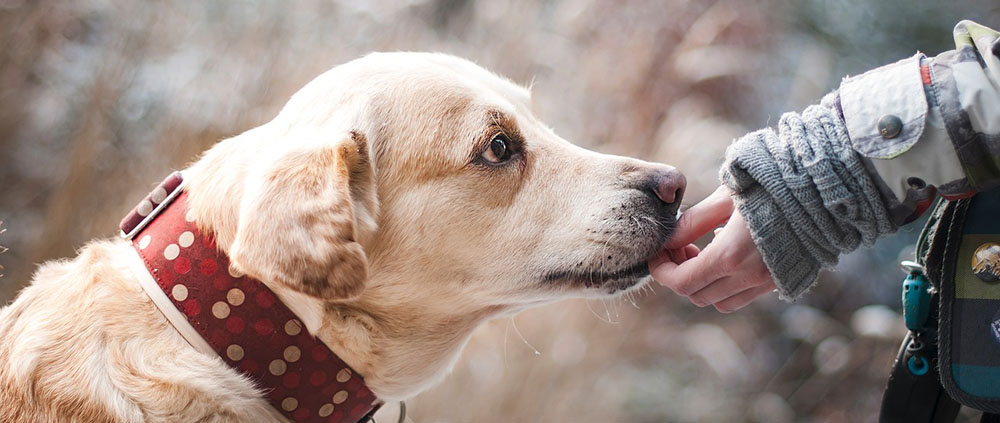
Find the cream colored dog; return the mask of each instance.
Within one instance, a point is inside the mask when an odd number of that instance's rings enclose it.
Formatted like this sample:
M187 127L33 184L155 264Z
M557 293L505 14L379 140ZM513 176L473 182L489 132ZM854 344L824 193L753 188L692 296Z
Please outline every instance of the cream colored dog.
M474 329L489 319L562 298L612 296L648 281L647 259L656 253L671 231L685 179L671 167L588 151L562 140L532 114L528 91L467 61L440 54L392 53L370 55L327 71L296 94L273 121L217 144L185 171L190 206L201 230L214 235L237 269L266 283L309 329L359 373L378 397L387 401L409 398L443 379ZM273 422L273 410L257 390L219 358L195 351L173 328L144 293L130 269L139 256L123 239L88 243L75 259L44 264L13 303L0 311L0 422Z

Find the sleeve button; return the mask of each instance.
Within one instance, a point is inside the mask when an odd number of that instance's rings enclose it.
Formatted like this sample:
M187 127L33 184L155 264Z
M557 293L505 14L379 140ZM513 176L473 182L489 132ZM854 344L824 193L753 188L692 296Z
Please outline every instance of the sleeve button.
M903 126L901 119L895 115L888 114L880 118L878 122L878 130L881 136L885 139L891 139L896 137L901 133Z

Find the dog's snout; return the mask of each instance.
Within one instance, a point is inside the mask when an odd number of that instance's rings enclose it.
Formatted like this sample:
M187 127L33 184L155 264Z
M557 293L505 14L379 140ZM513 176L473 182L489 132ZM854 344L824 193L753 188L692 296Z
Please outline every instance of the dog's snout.
M683 196L686 185L686 179L683 174L672 168L667 169L659 169L653 172L652 176L655 186L655 192L658 198L665 203L670 204L679 203Z
M646 173L645 178L644 188L650 191L661 201L668 206L675 210L680 203L686 187L686 179L683 174L672 167L663 165L650 168Z

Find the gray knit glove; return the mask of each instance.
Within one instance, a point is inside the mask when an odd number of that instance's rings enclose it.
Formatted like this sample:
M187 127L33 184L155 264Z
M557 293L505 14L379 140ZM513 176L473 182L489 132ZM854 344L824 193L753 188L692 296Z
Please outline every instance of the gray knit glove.
M745 135L729 146L720 174L721 182L733 190L734 202L747 222L751 235L775 281L781 298L788 301L796 300L815 283L820 269L833 269L837 263L839 255L857 249L860 243L871 245L878 239L895 231L898 227L892 222L878 190L861 159L852 148L845 125L831 106L834 98L831 94L821 104L808 107L801 114L787 113L781 117L777 130L764 129Z

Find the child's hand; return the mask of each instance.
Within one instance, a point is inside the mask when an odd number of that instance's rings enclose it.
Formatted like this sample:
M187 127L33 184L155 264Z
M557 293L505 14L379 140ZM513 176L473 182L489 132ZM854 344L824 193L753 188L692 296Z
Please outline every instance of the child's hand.
M729 189L721 187L710 196L684 212L678 223L678 228L661 252L649 262L650 270L654 279L700 307L712 305L721 312L728 313L742 308L758 297L774 290L776 286L759 252L753 242L743 217L734 208ZM690 243L722 224L726 225L715 231L716 235L712 242L701 251Z

